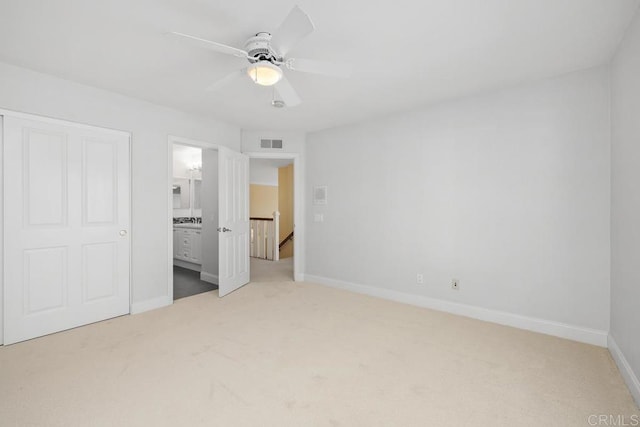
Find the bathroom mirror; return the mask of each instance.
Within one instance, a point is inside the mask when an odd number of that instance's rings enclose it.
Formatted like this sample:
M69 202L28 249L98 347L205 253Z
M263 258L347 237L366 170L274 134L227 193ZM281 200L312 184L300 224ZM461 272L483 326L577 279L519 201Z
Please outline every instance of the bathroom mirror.
M192 195L193 215L191 216L200 217L202 214L201 199L201 195L202 179L192 179L191 183L192 185Z
M173 192L173 210L180 209L190 209L190 183L188 178L174 178L172 190Z

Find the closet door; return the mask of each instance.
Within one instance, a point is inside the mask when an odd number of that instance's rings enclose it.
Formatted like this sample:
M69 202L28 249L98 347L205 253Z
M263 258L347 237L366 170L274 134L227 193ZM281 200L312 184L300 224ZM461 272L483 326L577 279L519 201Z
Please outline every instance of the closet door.
M4 116L3 128L4 217L4 343L9 344L129 313L130 285L130 196L129 135L121 132L29 116Z

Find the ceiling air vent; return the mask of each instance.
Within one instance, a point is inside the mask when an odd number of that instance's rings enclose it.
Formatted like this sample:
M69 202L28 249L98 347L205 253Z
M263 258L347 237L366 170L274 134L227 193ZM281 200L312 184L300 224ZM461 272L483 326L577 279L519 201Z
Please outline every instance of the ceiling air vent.
M283 143L282 139L261 139L261 143L260 144L261 148L266 149L282 149L283 147Z

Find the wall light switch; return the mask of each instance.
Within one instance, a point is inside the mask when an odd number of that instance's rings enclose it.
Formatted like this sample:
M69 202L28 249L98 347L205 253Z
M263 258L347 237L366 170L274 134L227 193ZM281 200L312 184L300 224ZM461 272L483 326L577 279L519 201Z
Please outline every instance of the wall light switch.
M324 215L320 213L315 213L314 216L314 222L318 223L323 222L324 222Z

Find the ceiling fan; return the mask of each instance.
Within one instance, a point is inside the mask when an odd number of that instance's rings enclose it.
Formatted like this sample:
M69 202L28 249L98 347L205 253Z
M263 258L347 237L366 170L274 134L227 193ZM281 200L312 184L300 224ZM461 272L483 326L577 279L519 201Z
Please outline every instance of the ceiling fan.
M307 59L292 58L287 56L290 50L301 40L312 32L315 28L308 15L298 5L294 7L273 35L267 32L259 32L245 42L244 50L179 32L171 32L170 35L204 48L220 53L236 56L247 60L249 65L224 77L207 88L210 91L215 91L230 83L237 78L246 75L256 84L264 86L273 86L282 99L271 101L274 107L288 106L292 107L301 103L301 99L287 79L283 72L283 68L292 71L319 74L337 77L348 77L350 73L350 66Z

